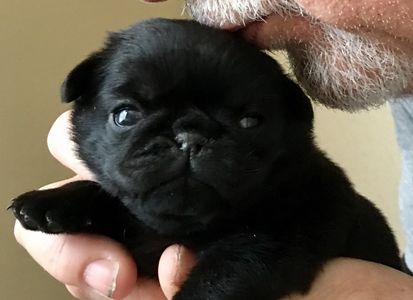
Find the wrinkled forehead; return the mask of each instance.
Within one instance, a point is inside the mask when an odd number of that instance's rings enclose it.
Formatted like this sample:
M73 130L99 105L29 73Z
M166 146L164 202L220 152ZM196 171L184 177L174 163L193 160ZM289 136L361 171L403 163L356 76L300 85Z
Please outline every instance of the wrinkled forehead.
M272 80L274 74L269 73L266 68L260 68L258 63L251 65L246 58L236 61L237 51L230 51L224 57L221 53L212 51L199 55L199 51L188 48L181 48L172 52L165 49L160 49L154 52L138 52L118 55L111 61L105 87L107 91L117 98L126 98L153 104L176 104L186 102L207 102L211 104L215 101L228 105L243 104L253 100L259 94L273 95L277 88ZM276 73L276 69L271 70Z

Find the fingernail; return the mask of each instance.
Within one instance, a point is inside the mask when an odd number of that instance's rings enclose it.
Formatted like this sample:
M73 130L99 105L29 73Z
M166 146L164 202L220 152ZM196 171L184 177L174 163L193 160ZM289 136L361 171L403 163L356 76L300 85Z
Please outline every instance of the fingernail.
M181 267L182 262L182 258L184 254L185 249L183 246L179 245L177 248L175 255L176 271L174 278L175 282L180 282L182 277L182 265Z
M175 255L176 271L174 279L176 283L180 283L188 275L187 273L189 272L188 268L185 264L184 258L187 253L187 252L186 248L180 245L176 251Z
M174 279L175 283L179 285L180 286L187 278L193 267L196 263L196 258L193 253L186 248L186 247L179 245L179 246L175 248L175 270Z
M87 285L97 292L101 294L106 297L113 298L114 293L116 288L116 281L119 269L119 264L115 262L108 260L98 260L88 265L84 273L84 279Z

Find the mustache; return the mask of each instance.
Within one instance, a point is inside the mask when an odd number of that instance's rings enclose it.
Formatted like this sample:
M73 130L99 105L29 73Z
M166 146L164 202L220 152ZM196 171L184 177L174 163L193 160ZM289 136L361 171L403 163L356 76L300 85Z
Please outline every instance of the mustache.
M225 24L244 25L253 21L263 20L263 17L273 14L277 14L282 16L293 15L304 15L304 12L299 5L292 0L245 0L241 1L235 0L186 0L184 10L198 21L204 24L217 27L223 26Z

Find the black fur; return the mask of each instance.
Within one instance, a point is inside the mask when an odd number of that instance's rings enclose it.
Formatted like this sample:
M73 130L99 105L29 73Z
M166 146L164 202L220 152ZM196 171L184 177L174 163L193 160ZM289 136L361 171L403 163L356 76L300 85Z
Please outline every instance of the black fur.
M12 209L25 228L53 233L90 232L109 236L124 244L134 255L141 275L155 276L160 253L170 244L179 243L191 248L198 256L198 263L174 300L209 299L213 300L276 299L293 292L306 292L325 262L332 258L346 256L377 262L400 269L400 261L395 240L382 215L370 202L356 193L343 171L328 159L314 144L312 129L313 112L310 102L298 87L284 75L274 60L235 36L191 22L156 19L140 23L124 31L111 35L105 47L91 56L70 73L62 89L63 101L74 101L73 132L79 156L96 175L98 183L83 181L69 184L59 189L26 193L13 201Z

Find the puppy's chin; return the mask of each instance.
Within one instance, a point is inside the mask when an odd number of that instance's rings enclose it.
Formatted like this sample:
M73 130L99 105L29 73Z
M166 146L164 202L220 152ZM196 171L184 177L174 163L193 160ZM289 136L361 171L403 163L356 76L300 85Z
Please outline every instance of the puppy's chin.
M183 176L167 182L153 189L141 198L139 208L135 213L140 220L153 229L162 234L175 235L179 235L191 233L204 229L227 211L223 200L217 191L209 185L190 177Z

